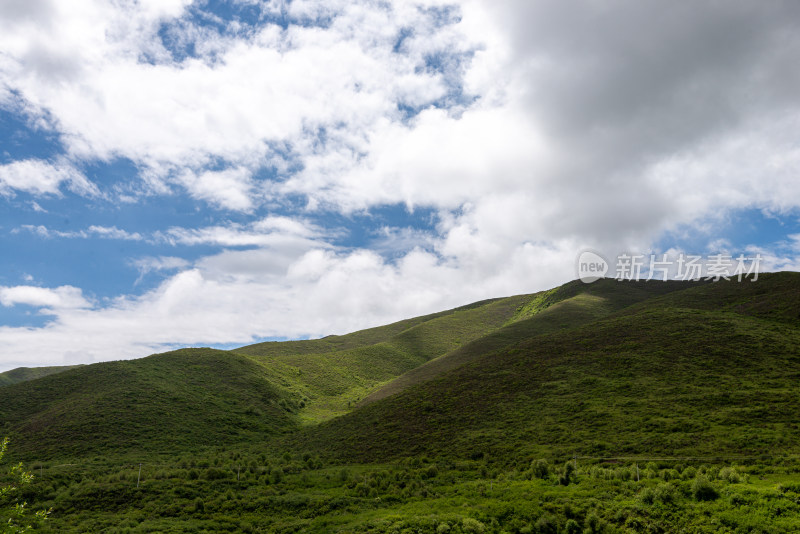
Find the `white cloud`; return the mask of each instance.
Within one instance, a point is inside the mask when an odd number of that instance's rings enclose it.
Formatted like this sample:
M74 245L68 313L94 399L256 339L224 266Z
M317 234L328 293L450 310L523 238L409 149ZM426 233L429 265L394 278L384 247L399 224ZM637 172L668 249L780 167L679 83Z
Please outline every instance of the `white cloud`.
M181 175L180 180L194 198L206 200L210 203L226 209L238 211L250 211L254 205L250 195L252 187L250 172L245 169L230 169L222 171L208 171L197 174L189 171Z
M214 245L228 247L271 246L293 242L322 244L316 240L328 234L308 221L290 219L286 217L276 216L270 216L246 225L232 223L224 226L214 226L198 228L192 228L174 227L164 232L158 232L155 236L156 241L163 241L173 245Z
M250 174L260 168L285 169L285 150L326 151L327 142L358 152L371 131L398 115L397 104L424 106L443 96L448 88L442 75L423 68L426 55L439 49L468 50L473 44L456 39L451 29L437 27L424 12L409 4L383 5L344 2L333 4L292 3L288 14L299 18L332 16L329 27L291 25L287 31L272 23L238 39L198 30L179 18L188 2L171 2L156 9L148 3L109 4L92 0L82 0L73 5L53 3L25 15L8 8L9 19L0 37L0 48L7 53L0 65L0 76L35 112L52 118L50 126L60 132L71 157L82 159L128 158L140 165L150 186L157 188L173 183L186 188L193 197L227 209L246 211L261 200L262 191L252 185ZM176 62L156 32L166 23L172 35L195 44L204 57ZM392 52L399 30L413 25L416 29L403 54ZM207 171L207 164L223 160L233 170ZM329 140L316 145L308 140L323 131Z
M130 232L117 228L116 226L108 227L97 225L91 225L86 230L68 231L64 231L52 230L43 225L23 225L11 232L18 232L20 229L28 231L44 238L78 238L87 239L93 237L97 237L105 239L111 239L137 241L141 241L145 238L138 232Z
M37 195L60 195L60 185L65 183L68 188L80 194L88 195L97 194L97 188L88 181L84 175L68 164L62 162L54 164L45 161L33 159L27 159L0 165L0 195L13 195L15 191L22 191ZM34 203L34 210L39 205Z
M155 271L172 270L182 269L187 267L190 265L188 261L182 258L170 256L161 256L157 257L145 257L136 259L131 262L137 269L144 273Z
M56 313L55 310L76 309L90 307L90 303L83 297L81 289L70 286L63 286L53 289L26 285L22 286L0 287L0 304L7 307L18 305L26 305L46 309L48 313Z
M120 229L115 226L108 227L93 225L88 228L87 232L98 236L102 238L139 241L143 239L142 235L137 232L130 232Z

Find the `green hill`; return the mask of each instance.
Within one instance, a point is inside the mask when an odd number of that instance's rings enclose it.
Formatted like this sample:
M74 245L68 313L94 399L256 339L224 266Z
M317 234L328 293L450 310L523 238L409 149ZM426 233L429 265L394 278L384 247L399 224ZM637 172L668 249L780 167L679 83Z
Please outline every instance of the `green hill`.
M258 440L345 413L372 390L426 361L501 327L533 298L526 295L486 301L351 334L314 340L256 344L228 352L210 349L185 349L135 360L89 365L0 388L0 435L11 434L20 455L75 457L103 452L136 452L169 451Z
M570 328L594 321L633 304L652 297L688 288L699 283L671 282L658 284L643 282L632 282L621 284L611 279L604 279L590 285L575 281L549 291L538 293L528 300L503 327L498 329L416 367L367 396L359 405L364 405L397 393L413 385L423 382L468 363L478 357L516 344L531 337Z
M465 358L463 366L450 369L302 434L302 439L319 449L353 459L374 461L419 454L446 454L467 457L485 453L498 456L527 455L768 455L800 453L800 426L795 421L800 402L800 318L800 276L793 272L763 276L757 283L686 284L684 289L638 302L595 320L564 329L534 329L535 321L517 324L524 330L499 343L479 341L488 351ZM582 304L596 307L595 298L604 288L588 286ZM561 303L580 304L573 299ZM627 285L609 280L606 284Z
M751 430L743 427L766 391L792 403L793 390L786 378L779 388L774 368L794 377L800 306L796 273L765 275L758 283L623 282L607 279L588 285L576 281L545 292L491 300L346 335L306 341L261 343L226 352L209 349L186 349L135 360L85 366L0 388L0 433L12 435L21 453L69 456L107 452L174 450L264 439L310 425L300 436L322 452L369 460L426 452L434 455L445 449L472 455L477 446L488 450L577 451L588 454L646 451L689 451L694 445L681 445L679 428L687 435L708 431L708 448L735 451ZM741 436L722 439L726 425L697 422L704 413L724 414L726 402L733 402L730 423ZM692 409L671 410L677 399L691 399ZM734 390L746 408L721 396ZM755 439L745 449L764 453ZM732 357L726 361L712 358L720 350ZM600 436L621 431L612 443ZM667 441L656 437L669 432Z
M211 349L184 349L136 360L92 364L34 380L0 388L0 435L10 434L19 453L37 459L52 457L75 457L103 452L136 452L186 449L258 439L293 428L293 398L270 382L263 368L243 356Z
M48 367L21 367L0 373L0 386L9 385L34 379L72 369L79 366L52 366Z
M304 405L300 415L306 423L315 423L347 412L360 400L381 385L428 361L500 328L515 316L533 297L529 294L507 298L484 301L445 312L401 322L344 336L333 336L319 340L261 344L235 349L236 353L250 356L266 368L275 381L301 397ZM314 352L326 347L328 352Z

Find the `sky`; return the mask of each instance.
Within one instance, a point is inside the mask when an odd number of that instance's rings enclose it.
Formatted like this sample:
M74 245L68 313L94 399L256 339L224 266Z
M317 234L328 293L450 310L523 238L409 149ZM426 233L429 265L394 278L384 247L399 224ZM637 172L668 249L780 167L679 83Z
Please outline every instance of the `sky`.
M800 270L800 31L800 3L792 1L530 0L378 0L204 0L5 0L0 3L0 371L20 366L61 365L133 358L184 346L234 347L265 340L300 339L345 333L488 298L544 290L576 278L576 261L582 251L593 250L612 263L621 253L759 257L761 271Z

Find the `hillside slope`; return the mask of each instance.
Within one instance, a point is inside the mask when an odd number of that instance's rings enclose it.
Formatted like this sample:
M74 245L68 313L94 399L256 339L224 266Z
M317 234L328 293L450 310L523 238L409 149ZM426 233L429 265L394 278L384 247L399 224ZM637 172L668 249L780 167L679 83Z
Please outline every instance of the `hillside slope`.
M383 383L436 356L501 327L531 299L528 295L486 301L343 336L332 336L318 340L258 344L228 352L210 349L185 349L134 360L94 364L0 388L0 435L10 434L20 455L72 457L106 451L125 452L175 450L258 440L293 429L301 423L314 423L347 412L353 403ZM316 353L323 347L329 352Z
M321 451L351 459L380 460L418 454L442 454L458 456L563 455L613 456L643 454L768 455L800 453L800 427L795 416L800 408L800 320L796 314L800 295L800 275L794 272L763 276L757 283L722 282L691 287L635 304L603 319L566 330L532 336L509 347L482 355L461 366L301 434L303 442Z
M47 367L21 367L0 373L0 387L26 381L35 379L69 370L80 366L51 366Z
M293 399L271 383L263 368L242 356L212 349L185 349L136 360L101 363L85 366L42 378L0 388L0 435L11 434L16 451L23 456L35 455L39 460L51 457L75 457L104 451L131 452L186 449L258 439L291 429L295 426Z
M388 396L457 368L483 355L503 349L535 336L576 327L600 319L626 307L653 297L686 289L704 282L670 282L662 283L634 282L621 284L612 279L604 279L590 285L575 281L535 295L503 327L416 367L367 396L359 405L365 405Z
M346 413L360 400L381 385L428 361L496 330L514 318L534 297L530 294L483 301L444 312L342 336L333 336L319 340L259 344L234 350L238 354L244 354L265 367L275 383L298 395L302 400L301 419L307 423L315 423ZM325 352L312 352L321 347L334 348Z

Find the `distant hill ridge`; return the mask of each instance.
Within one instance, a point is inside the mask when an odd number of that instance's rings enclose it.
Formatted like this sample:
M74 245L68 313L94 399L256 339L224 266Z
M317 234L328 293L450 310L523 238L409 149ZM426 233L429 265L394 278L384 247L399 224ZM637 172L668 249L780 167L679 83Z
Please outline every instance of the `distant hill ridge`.
M65 371L79 366L78 364L73 366L60 366L38 367L21 367L0 373L0 386L10 385Z

